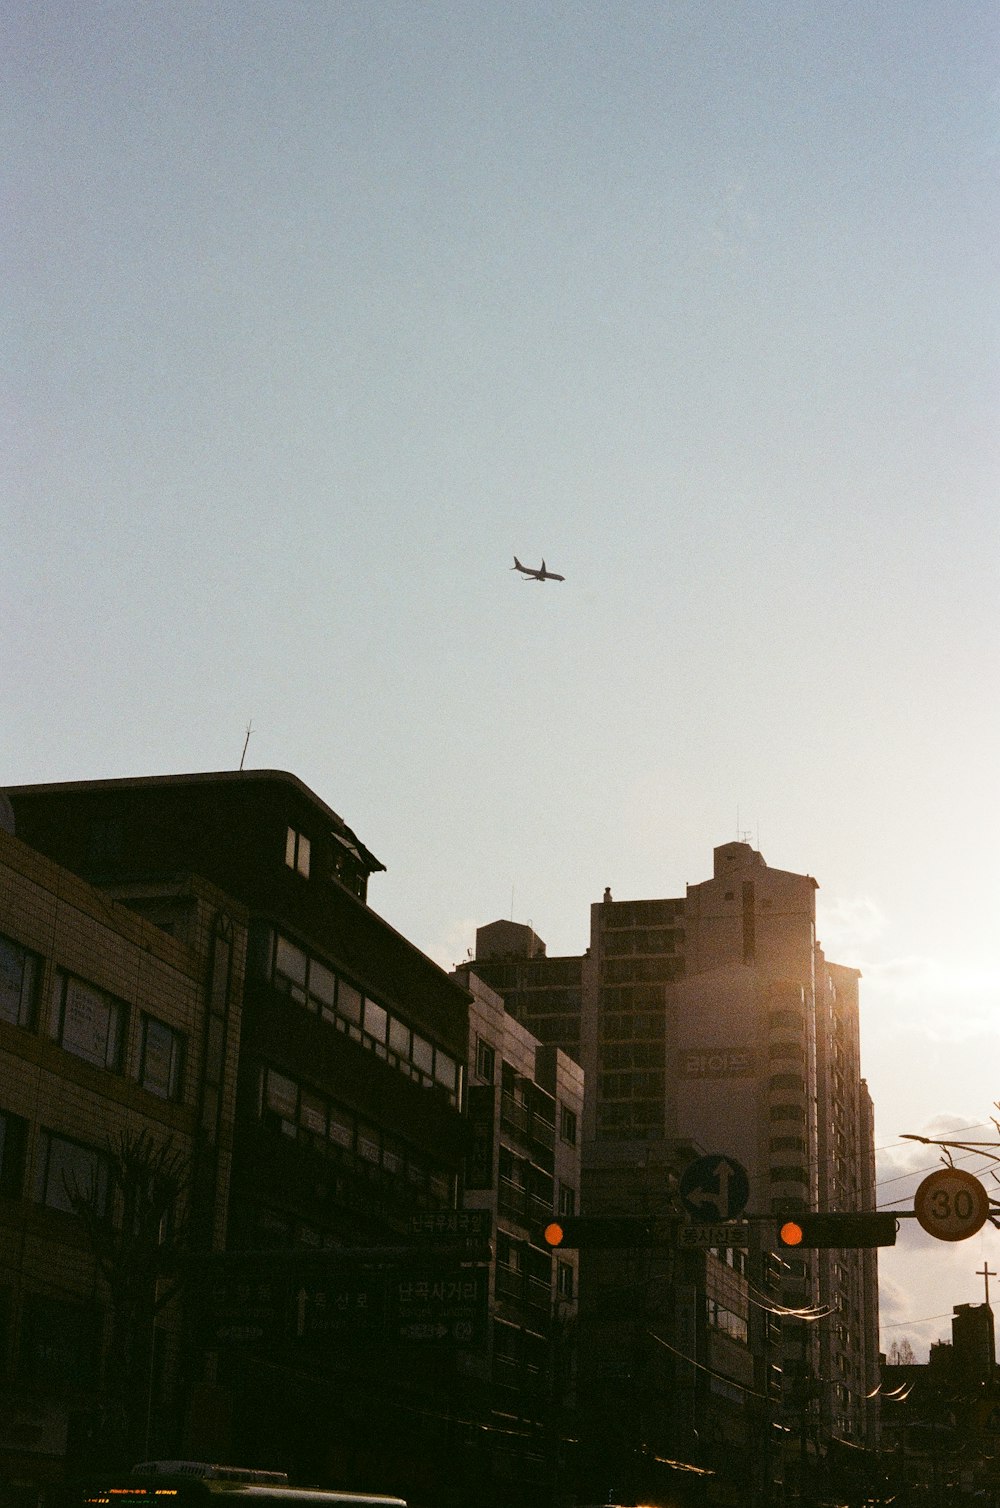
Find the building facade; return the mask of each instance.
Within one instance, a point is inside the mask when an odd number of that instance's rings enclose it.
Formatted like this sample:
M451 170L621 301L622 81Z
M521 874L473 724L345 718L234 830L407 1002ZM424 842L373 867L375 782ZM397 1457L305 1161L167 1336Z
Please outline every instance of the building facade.
M504 922L479 930L476 967L504 996L507 1008L532 1031L557 1031L584 1069L588 1087L584 1127L584 1204L609 1162L623 1169L650 1163L650 1150L681 1145L734 1158L748 1174L752 1234L747 1256L735 1258L756 1296L747 1313L747 1343L754 1357L754 1393L765 1402L775 1425L757 1433L767 1446L755 1467L761 1501L777 1501L834 1437L860 1447L877 1441L877 1298L875 1253L869 1251L811 1252L779 1261L771 1251L778 1216L811 1208L862 1210L874 1208L873 1110L860 1069L857 971L828 963L815 938L815 879L770 867L750 845L736 841L716 848L712 877L675 898L615 901L610 890L591 909L590 946L581 958L550 960L532 931ZM636 1204L662 1193L660 1166ZM712 1310L707 1287L698 1306ZM545 969L556 964L551 987Z
M138 1453L183 1430L187 1382L183 1285L169 1264L170 1240L154 1205L155 1229L143 1231L143 1199L151 1170L173 1180L175 1194L163 1214L186 1227L186 1250L206 1254L222 1249L232 1173L240 1012L247 935L245 914L237 902L204 880L189 878L173 890L177 935L171 936L0 829L0 1476L12 1502L34 1503L40 1490L101 1452L127 1447ZM142 1263L150 1265L146 1289L121 1280ZM130 1200L132 1230L107 1238Z
M583 1076L578 1064L558 1049L542 1044L504 1010L502 997L483 983L471 967L456 970L471 994L468 1078L468 1109L472 1142L466 1167L464 1207L486 1213L494 1232L495 1261L491 1268L487 1346L464 1360L465 1372L482 1394L493 1495L499 1505L515 1501L552 1501L562 1493L570 1463L568 1439L575 1425L578 1264L576 1252L553 1254L542 1240L542 1228L556 1210L574 1214L580 1203Z
M175 952L190 927L191 884L232 897L242 919L239 995L220 1013L218 986L204 977L203 1028L206 1063L235 1050L234 1012L238 1009L238 1052L233 1080L184 1078L175 1118L232 1125L232 1151L211 1209L227 1249L199 1272L197 1312L191 1308L189 1410L181 1435L151 1442L151 1449L288 1469L301 1479L401 1488L418 1502L443 1475L469 1425L459 1354L486 1280L433 1232L452 1228L468 1144L463 1102L468 1043L468 992L368 908L367 883L382 865L327 805L291 774L263 771L20 787L8 792L22 843L90 883L96 909L123 901L130 924ZM117 1071L91 1062L86 1071L104 1088ZM100 988L123 990L101 974ZM17 937L37 949L37 935Z

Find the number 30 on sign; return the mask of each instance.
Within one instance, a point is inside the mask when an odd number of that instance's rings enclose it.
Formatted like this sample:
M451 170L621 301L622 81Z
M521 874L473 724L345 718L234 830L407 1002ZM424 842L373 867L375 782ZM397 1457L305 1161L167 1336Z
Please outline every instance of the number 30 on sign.
M926 1177L915 1192L914 1209L917 1220L924 1230L940 1240L957 1241L970 1237L981 1229L989 1216L989 1198L983 1185L971 1174L958 1168L946 1167L937 1170Z

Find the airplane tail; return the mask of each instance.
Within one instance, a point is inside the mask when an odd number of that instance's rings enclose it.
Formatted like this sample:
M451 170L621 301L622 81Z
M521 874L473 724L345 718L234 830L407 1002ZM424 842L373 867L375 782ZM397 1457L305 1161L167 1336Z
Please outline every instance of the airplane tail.
M511 569L519 570L523 570L525 569L519 561L515 554L514 559L514 565Z

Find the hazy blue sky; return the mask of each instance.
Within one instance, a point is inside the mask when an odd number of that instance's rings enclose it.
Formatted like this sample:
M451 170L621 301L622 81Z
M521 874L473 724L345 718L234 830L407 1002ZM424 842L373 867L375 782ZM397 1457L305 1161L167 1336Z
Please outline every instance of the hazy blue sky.
M584 949L592 900L678 894L711 873L712 847L745 830L771 864L818 877L822 939L833 959L863 968L864 1052L888 1179L934 1160L898 1147L900 1132L985 1123L1000 1092L998 733L998 14L994 0L696 3L356 3L352 0L8 0L2 49L10 168L5 242L8 499L0 551L5 651L0 782L235 768L252 718L247 765L292 769L337 809L388 866L369 896L375 909L445 965L463 957L477 925L509 913L533 923L553 954ZM1000 1255L996 1232L948 1249L909 1226L903 1248L884 1259L886 1340L947 1335L951 1304L982 1298L974 1267ZM527 584L508 571L513 555L564 572L566 584ZM913 1178L884 1185L884 1199L907 1197Z

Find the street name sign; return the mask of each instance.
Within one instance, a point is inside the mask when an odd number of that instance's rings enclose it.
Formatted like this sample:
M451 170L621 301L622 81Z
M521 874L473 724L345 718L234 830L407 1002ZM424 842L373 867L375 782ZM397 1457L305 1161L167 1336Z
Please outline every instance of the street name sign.
M699 1222L679 1227L678 1236L678 1246L682 1248L748 1248L750 1243L749 1224L745 1221L735 1222L711 1223Z

